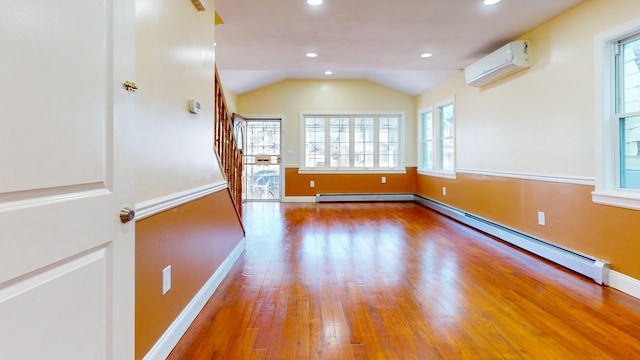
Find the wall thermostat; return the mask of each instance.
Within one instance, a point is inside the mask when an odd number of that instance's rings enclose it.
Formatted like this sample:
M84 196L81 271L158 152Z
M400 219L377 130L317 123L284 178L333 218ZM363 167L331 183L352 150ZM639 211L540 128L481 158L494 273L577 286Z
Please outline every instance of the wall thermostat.
M192 113L196 114L200 114L201 112L201 103L194 99L191 99L189 102L189 111Z

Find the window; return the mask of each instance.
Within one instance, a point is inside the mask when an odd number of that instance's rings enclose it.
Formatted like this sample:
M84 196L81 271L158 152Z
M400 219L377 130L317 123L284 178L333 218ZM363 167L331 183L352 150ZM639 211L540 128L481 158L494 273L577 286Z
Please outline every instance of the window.
M383 114L332 114L328 115L310 114L302 114L303 150L304 165L302 170L325 171L404 171L402 135L404 115L400 113L385 113Z
M455 128L454 99L450 98L432 107L426 109L419 112L419 166L418 170L421 174L438 176L450 178L455 178Z
M596 166L596 189L593 193L593 201L597 203L636 209L640 209L640 19L600 35L595 38L595 64L600 74L596 76Z
M619 124L619 140L620 148L619 160L620 164L619 183L620 188L640 190L640 68L640 33L631 39L620 41L616 45L615 77L616 109L613 119Z
M433 146L433 112L431 108L420 112L419 116L420 126L420 139L419 170L433 170L433 155L434 151Z

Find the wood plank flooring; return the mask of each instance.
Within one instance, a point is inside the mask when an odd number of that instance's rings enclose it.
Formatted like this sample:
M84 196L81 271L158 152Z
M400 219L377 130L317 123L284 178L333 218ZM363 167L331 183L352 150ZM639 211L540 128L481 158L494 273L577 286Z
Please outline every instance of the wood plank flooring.
M594 282L476 231L414 203L330 203L310 204L248 203L245 208L246 250L168 359L553 359L640 359L640 300Z

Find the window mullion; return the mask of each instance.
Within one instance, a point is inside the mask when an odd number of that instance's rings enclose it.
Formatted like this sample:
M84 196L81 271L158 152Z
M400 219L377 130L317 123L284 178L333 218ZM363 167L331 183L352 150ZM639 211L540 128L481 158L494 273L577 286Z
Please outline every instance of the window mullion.
M374 162L373 164L374 168L379 168L379 142L380 122L380 118L376 116L376 117L372 118L374 119L374 129L373 156Z
M353 117L349 117L349 167L351 168L355 167L355 117L351 116Z
M331 128L331 124L330 117L325 117L324 119L325 135L325 167L330 167L331 163L330 161L331 153L331 134L330 132Z
M442 171L442 138L441 133L443 112L442 107L438 105L437 110L436 119L434 119L433 128L434 159L433 160L434 170Z

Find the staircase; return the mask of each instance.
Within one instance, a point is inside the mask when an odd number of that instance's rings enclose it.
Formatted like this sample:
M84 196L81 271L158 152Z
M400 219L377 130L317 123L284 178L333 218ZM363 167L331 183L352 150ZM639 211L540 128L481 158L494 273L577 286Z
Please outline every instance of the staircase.
M227 107L217 69L215 70L215 105L214 136L214 145L219 161L227 180L231 197L234 203L238 217L242 220L242 151L239 147L235 137L233 119Z

